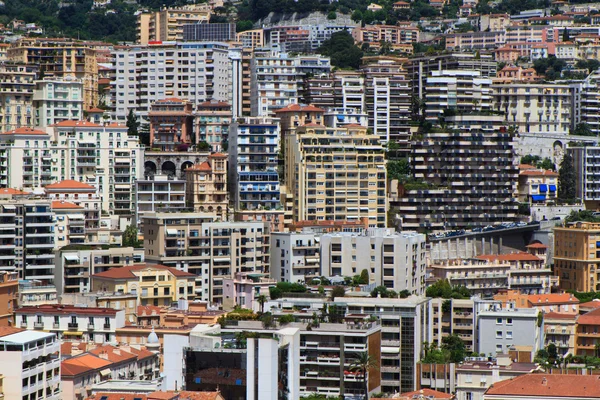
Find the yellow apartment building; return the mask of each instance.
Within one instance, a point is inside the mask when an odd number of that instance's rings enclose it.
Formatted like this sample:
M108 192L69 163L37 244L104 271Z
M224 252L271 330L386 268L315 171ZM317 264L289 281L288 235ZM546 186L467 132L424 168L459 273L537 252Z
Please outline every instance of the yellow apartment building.
M571 223L566 227L554 227L554 274L560 278L561 289L587 292L600 290L599 278L600 274L600 223L580 222Z

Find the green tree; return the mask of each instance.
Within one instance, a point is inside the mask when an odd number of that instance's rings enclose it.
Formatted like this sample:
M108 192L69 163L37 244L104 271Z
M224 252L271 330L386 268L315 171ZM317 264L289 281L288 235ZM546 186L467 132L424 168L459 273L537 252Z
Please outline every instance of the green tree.
M236 30L238 33L246 31L254 29L253 28L253 22L249 20L241 20L236 23Z
M344 297L345 295L345 288L342 286L335 286L332 290L330 296L331 300L333 301L338 297Z
M330 11L327 15L327 19L330 20L335 20L337 17L337 15L335 11Z
M466 351L466 347L464 341L456 334L452 334L447 336L442 339L442 349L449 351L450 355L450 362L458 363L463 362L467 354Z
M131 108L127 116L126 125L128 129L128 136L138 136L138 130L140 126L140 122L138 121L137 117L134 112Z
M579 69L586 69L590 73L600 68L600 61L595 59L591 59L585 60L582 59L577 61L575 66Z
M588 124L584 122L580 122L582 123L578 123L575 127L575 129L570 132L572 135L585 136L596 136Z
M125 230L122 237L122 246L125 247L132 247L136 248L141 246L141 244L139 240L138 239L138 231L135 225L131 224Z
M210 151L211 149L211 148L210 144L205 141L200 141L197 145L197 150L200 151Z
M354 44L354 40L351 35L346 29L332 34L330 39L324 41L321 47L317 51L322 55L331 57L331 65L340 68L347 68L358 69L360 65L363 54L362 50Z
M285 324L289 324L290 323L295 322L295 317L289 313L278 318L278 322L283 325Z
M401 298L406 298L410 296L411 295L410 291L409 291L405 289L399 292L400 299Z
M548 58L544 58L540 59L534 61L533 67L538 74L543 74L547 80L555 80L560 79L562 71L567 65L565 60L556 58L555 56L549 56Z
M572 155L568 151L563 157L559 170L559 182L558 195L560 199L567 201L574 201L576 197L576 180L577 178Z
M267 299L268 298L264 295L259 295L256 299L256 300L260 306L260 309L261 313L264 313L264 304L266 303Z
M367 269L363 269L361 272L359 282L359 284L369 284L369 273Z
M395 179L402 181L406 180L411 174L411 170L409 162L406 158L396 160L389 160L386 166L387 170L388 179L392 180Z
M357 9L355 9L352 14L351 17L351 18L354 22L358 22L362 21L363 17L363 15L361 11Z
M553 171L557 168L556 167L554 163L550 158L546 157L536 165L537 167L545 170L549 170Z
M379 362L372 356L367 352L361 352L356 354L352 361L350 366L350 370L358 372L362 375L363 385L366 399L369 400L368 379L368 374L373 371L373 372L379 369Z

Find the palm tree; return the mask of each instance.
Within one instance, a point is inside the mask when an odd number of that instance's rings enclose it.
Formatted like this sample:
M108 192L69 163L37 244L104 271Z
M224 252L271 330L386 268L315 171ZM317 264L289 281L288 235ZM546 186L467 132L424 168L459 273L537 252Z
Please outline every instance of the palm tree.
M264 304L266 303L267 299L268 298L264 295L259 295L256 299L256 300L259 304L261 308L261 313L264 313Z
M375 369L379 369L379 362L372 356L367 352L356 353L356 354L350 366L350 370L358 372L362 374L365 393L365 399L369 400L368 381L368 376L369 370Z

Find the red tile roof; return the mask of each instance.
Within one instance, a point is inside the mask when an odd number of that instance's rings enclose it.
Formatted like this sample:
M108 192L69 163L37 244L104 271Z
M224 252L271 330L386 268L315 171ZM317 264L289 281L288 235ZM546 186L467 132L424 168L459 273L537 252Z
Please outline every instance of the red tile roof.
M579 304L579 300L571 294L567 293L558 294L556 293L554 294L528 295L528 302L532 304L532 306L547 304Z
M302 106L298 104L291 104L287 106L282 108L275 111L275 113L294 112L324 112L324 110L315 106L312 105Z
M66 360L61 363L61 376L74 376L89 372L96 370L100 370L110 366L112 362L88 353L86 353L79 356Z
M210 165L211 164L206 161L203 162L199 164L196 164L186 169L187 172L187 170L194 171L203 171L207 172L212 171L212 169Z
M229 156L227 155L219 152L215 152L208 157L211 158L226 158Z
M199 104L198 103L198 108L203 107L230 107L230 104L226 102L220 101L206 101Z
M61 201L52 201L52 209L83 209L83 207L77 205L69 202Z
M8 135L48 135L47 132L40 130L32 128L26 127L21 127L10 131L4 132L1 134Z
M141 360L155 356L155 354L144 347L137 349L133 347L130 347L128 351L136 356L138 360Z
M84 121L67 120L59 122L51 126L58 127L101 127L101 125L88 121Z
M31 193L27 192L11 188L2 188L4 189L0 189L0 195L27 195Z
M528 245L525 247L532 249L546 249L549 247L541 243L533 243Z
M600 308L597 308L584 314L579 317L578 322L579 325L600 325Z
M133 272L138 271L145 269L167 270L177 277L189 278L196 277L196 275L183 271L177 270L177 269L158 264L138 264L126 266L113 268L106 271L101 272L93 275L93 278L120 279L138 278Z
M498 255L482 255L475 257L478 259L492 261L496 260L499 261L542 261L542 259L537 256L528 253L522 252L517 253Z
M82 351L86 351L87 347L87 344L82 342L83 343L69 342L64 342L62 343L61 344L61 355L64 356L68 356L72 355L72 352L74 347Z
M118 363L135 360L137 357L133 354L122 349L111 345L103 345L89 351L90 354L93 354L99 357L103 354L107 357L110 362L114 363Z
M102 399L107 400L133 400L137 399L142 400L220 400L224 399L220 393L221 392L204 392L182 391L178 392L172 391L161 391L148 394L138 393L123 393L101 392L97 392L86 400L98 400Z
M600 398L600 377L596 375L574 375L526 374L510 379L498 382L494 384L485 392L484 396L499 396L496 398L509 399L513 396L520 398L527 396L538 398L545 398L550 397L554 398L577 399L596 399Z
M63 180L63 181L55 183L45 186L45 189L55 190L56 189L65 189L67 190L72 189L87 189L91 191L96 191L96 188L94 186L81 182L73 180Z
M158 316L163 308L162 307L149 305L144 306L140 305L141 306L137 306L137 308L136 312L138 317L141 316L151 316L153 315ZM152 313L154 312L155 314Z
M596 299L588 302L582 303L580 303L580 309L591 308L600 308L600 299Z
M99 399L108 400L137 400L135 399L144 400L148 400L147 394L135 393L119 393L101 392L97 392L97 393L87 398L87 400L101 400Z
M44 304L36 306L24 306L15 310L16 313L21 314L38 314L61 315L92 315L111 316L115 316L118 310L110 308L96 307L81 307L69 305L57 304Z
M577 314L570 314L555 312L549 312L544 314L544 318L547 319L564 319L575 320L577 316Z
M24 329L13 327L5 326L7 327L0 327L0 337L11 335L17 333L24 331Z
M87 110L88 113L104 113L105 111L104 109L96 108L98 107L94 107Z
M542 176L557 177L559 173L553 172L555 171L536 169L538 170L531 170L530 169L522 171L518 174L521 176Z
M519 169L522 170L528 170L533 169L533 170L537 169L534 165L528 164L519 164Z

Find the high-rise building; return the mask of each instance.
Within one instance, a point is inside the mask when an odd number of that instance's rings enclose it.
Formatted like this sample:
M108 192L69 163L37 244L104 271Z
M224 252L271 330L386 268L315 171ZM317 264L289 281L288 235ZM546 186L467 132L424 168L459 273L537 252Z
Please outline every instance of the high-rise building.
M293 221L310 220L344 220L355 221L367 216L370 227L386 227L386 175L384 150L377 136L368 133L366 127L350 125L340 128L329 128L322 125L310 123L296 128L293 134L286 136L285 182L293 198Z
M195 120L195 133L196 143L204 141L210 145L213 151L226 151L229 143L229 126L232 121L232 106L228 103L212 100L198 104L194 114Z
M518 206L514 197L517 192L518 170L515 154L515 135L503 127L505 117L498 115L486 115L481 114L450 117L446 119L449 125L447 132L439 131L427 133L423 138L412 142L412 168L417 182L398 185L396 194L390 196L391 208L399 207L403 229L435 229L477 227L482 227L490 224L516 220Z
M183 26L183 41L214 41L227 42L236 40L236 23L194 23L192 24L187 24Z
M11 62L24 63L31 65L38 65L40 73L43 73L45 77L51 77L61 80L72 78L80 80L83 84L83 108L87 109L95 107L98 103L98 76L97 51L93 45L69 39L41 38L27 37L15 42L8 51L7 57Z
M184 40L184 27L189 24L208 23L210 19L211 12L209 7L205 4L195 4L179 7L162 7L159 11L139 14L137 20L136 34L138 43L145 45L151 42L178 41Z
M148 263L160 264L186 271L194 274L196 282L196 294L197 298L219 304L223 303L223 279L233 277L236 272L245 272L259 274L268 274L270 249L269 227L263 222L212 222L216 219L215 215L194 213L155 213L145 215L143 219L144 249L146 249L145 258Z
M575 172L577 177L576 182L576 197L583 201L587 209L597 209L600 205L600 170L600 147L595 143L586 143L582 145L567 146L566 152L572 155Z
M277 281L306 283L313 278L323 276L321 272L320 247L319 243L320 239L320 235L309 231L307 232L272 232L271 237L270 276Z
M35 81L35 91L33 97L33 106L35 115L33 123L38 127L44 128L66 120L79 120L83 118L83 97L84 85L82 81L75 79L70 79L60 80L52 78Z
M136 220L138 224L141 223L143 215L149 212L153 212L165 210L182 210L186 208L186 180L178 179L176 177L164 175L152 175L135 182L136 210Z
M60 366L61 361L60 344L55 334L39 331L28 331L16 328L0 329L0 357L3 361L0 365L0 374L4 376L4 396L8 399L25 399L58 400L62 399Z
M600 290L600 266L597 259L600 258L600 241L595 240L600 233L600 224L580 221L563 227L554 227L554 273L560 278L560 287L565 290L573 290L581 292L588 292Z
M220 101L230 102L232 94L231 85L231 61L229 57L229 47L226 43L212 42L187 42L183 43L163 43L137 46L115 49L113 53L115 68L115 77L111 84L111 104L114 117L120 121L125 121L131 109L137 116L146 119L153 103L166 98L177 98L186 100L196 104L214 99Z
M326 276L352 276L361 274L362 270L366 269L369 274L369 283L373 283L377 286L384 286L397 292L407 290L412 294L423 295L425 288L426 262L425 250L426 236L415 232L406 232L398 233L388 229L370 229L362 234L340 232L323 234L320 239L321 269L322 274Z
M19 284L18 281L19 277L17 272L12 272L4 271L0 273L0 327L4 327L11 326L13 322L14 311L17 306Z

